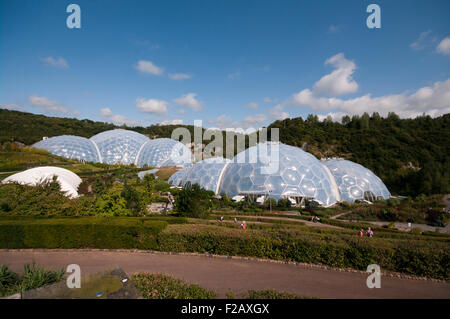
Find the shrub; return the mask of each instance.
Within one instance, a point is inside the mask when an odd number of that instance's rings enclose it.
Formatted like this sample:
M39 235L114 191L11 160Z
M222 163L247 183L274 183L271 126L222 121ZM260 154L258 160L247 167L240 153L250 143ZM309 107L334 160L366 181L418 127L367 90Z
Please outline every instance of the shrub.
M42 219L24 218L16 220L0 220L0 248L7 248L121 248L157 249L156 235L166 227L168 223L162 220L154 220L147 218L140 218L136 217L132 218L120 217L109 218L101 217L82 217L78 218L60 218Z
M212 207L212 200L214 196L214 192L208 191L202 188L196 184L192 185L188 183L178 194L175 200L175 207L176 211L180 213L181 216L190 217L194 217L198 218L205 217L209 214L210 210Z
M140 291L143 297L147 299L212 299L217 295L212 291L206 289L194 284L188 284L183 281L164 274L157 274L140 273L133 275L132 280L134 284Z

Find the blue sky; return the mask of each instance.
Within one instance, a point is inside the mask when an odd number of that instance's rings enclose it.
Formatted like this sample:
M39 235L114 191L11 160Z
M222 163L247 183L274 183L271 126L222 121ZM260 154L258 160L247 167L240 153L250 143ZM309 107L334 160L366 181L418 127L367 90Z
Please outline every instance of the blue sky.
M340 119L342 115L377 111L384 115L393 110L405 118L424 113L434 116L450 112L450 1L363 1L359 0L335 1L199 1L39 0L0 0L0 101L1 107L49 115L72 117L145 126L156 123L177 123L192 124L194 119L201 119L206 127L260 127L280 118L306 116L310 113ZM369 29L366 25L366 6L375 2L381 7L381 29ZM81 29L68 29L66 8L72 2L81 7Z

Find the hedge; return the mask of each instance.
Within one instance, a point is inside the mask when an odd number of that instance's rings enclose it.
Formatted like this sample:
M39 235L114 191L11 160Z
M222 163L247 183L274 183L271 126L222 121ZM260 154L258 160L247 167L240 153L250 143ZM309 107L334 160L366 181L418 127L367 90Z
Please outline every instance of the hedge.
M146 218L112 218L84 217L82 218L62 218L40 219L25 218L13 220L9 219L0 220L0 248L97 248L108 248L112 249L121 248L157 249L157 235L168 225L167 221L144 219Z
M163 217L159 218L117 217L112 218L88 217L78 218L28 218L0 219L0 248L106 248L110 249L123 248L146 249L175 252L194 252L224 255L245 256L319 264L342 268L365 270L368 265L374 263L380 265L381 269L448 280L450 276L450 261L448 243L435 240L427 240L359 237L336 231L310 232L302 228L296 231L279 229L275 231L250 229L244 230L210 225L182 224L187 221L182 218L173 219L172 225L168 226L170 219Z
M341 238L337 235L308 233L291 235L287 233L282 233L277 236L259 231L247 232L220 231L218 226L216 233L211 226L207 227L211 230L183 231L182 229L172 230L168 228L158 235L158 245L160 250L165 251L210 253L211 254L247 256L327 265L340 268L349 268L365 270L369 264L378 264L382 269L410 274L448 280L450 276L450 258L447 244L436 242L425 242L406 240L394 240L371 238Z

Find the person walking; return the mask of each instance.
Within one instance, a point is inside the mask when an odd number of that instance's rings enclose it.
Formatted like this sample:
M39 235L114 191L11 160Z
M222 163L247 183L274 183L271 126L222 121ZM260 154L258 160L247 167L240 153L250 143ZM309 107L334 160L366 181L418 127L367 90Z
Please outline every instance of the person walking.
M358 234L359 237L363 237L364 235L364 229L361 229Z
M373 237L373 232L370 227L369 227L366 233L367 236L369 237Z

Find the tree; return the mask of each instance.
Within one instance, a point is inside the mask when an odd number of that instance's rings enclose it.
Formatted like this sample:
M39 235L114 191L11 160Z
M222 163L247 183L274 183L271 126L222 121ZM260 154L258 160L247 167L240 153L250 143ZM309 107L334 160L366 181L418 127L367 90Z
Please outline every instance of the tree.
M182 216L189 217L202 218L208 215L212 205L212 200L214 196L214 192L206 190L202 188L197 184L191 185L189 182L178 194L178 196L176 197L174 206L177 212L179 212Z

